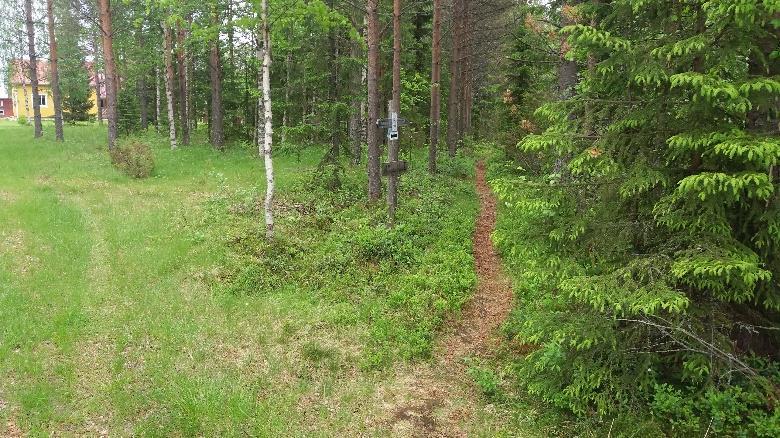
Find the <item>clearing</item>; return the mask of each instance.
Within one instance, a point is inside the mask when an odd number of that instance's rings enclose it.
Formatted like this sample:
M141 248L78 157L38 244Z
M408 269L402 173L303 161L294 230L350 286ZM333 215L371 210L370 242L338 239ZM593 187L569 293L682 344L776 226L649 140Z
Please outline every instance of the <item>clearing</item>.
M153 144L157 165L153 178L130 180L111 167L104 151L104 131L93 126L72 127L65 144L56 144L49 136L34 143L29 127L0 122L0 402L0 435L183 436L247 435L286 436L458 434L495 435L502 427L501 415L474 390L462 358L487 351L492 333L510 307L510 292L489 239L496 208L480 166L478 190L483 206L475 234L476 264L480 276L478 292L459 320L451 316L464 298L425 294L426 269L467 268L462 290L472 288L471 244L477 201L470 176L441 183L441 192L455 192L454 199L438 195L437 202L460 213L449 226L420 222L418 237L437 227L465 236L454 250L449 239L424 240L426 254L440 247L440 254L456 254L452 260L420 258L376 225L335 241L329 236L353 229L358 216L378 216L360 205L340 210L327 222L318 216L332 213L315 202L313 210L286 197L317 164L322 151L316 149L278 155L276 162L281 216L280 235L297 233L282 244L303 246L302 254L270 259L269 265L280 277L221 271L246 259L235 247L248 247L254 261L268 259L246 240L262 229L261 216L252 210L263 183L262 166L249 150L234 149L220 154L201 144L170 152L162 139ZM409 261L395 259L391 264L372 252L364 262L345 261L351 270L319 278L319 264L307 272L307 255L334 254L339 248L361 254L389 239L410 254ZM438 186L411 187L406 218L426 217L421 205L435 203L414 190L436 192ZM432 184L421 171L408 177L409 183ZM347 170L346 181L361 181L362 169ZM434 336L444 317L452 320L442 334ZM422 283L418 291L397 285ZM268 287L248 294L257 283ZM432 314L430 320L409 315Z

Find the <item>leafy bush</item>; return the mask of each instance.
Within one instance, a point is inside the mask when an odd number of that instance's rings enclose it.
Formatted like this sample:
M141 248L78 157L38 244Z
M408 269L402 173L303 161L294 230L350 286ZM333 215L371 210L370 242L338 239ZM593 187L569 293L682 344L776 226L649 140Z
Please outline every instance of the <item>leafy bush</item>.
M28 121L27 117L24 115L19 115L17 118L17 123L21 125L27 125Z
M138 139L125 139L119 141L115 148L110 151L111 162L119 170L129 176L135 178L144 178L148 177L152 174L154 167L154 159L152 151L149 145Z

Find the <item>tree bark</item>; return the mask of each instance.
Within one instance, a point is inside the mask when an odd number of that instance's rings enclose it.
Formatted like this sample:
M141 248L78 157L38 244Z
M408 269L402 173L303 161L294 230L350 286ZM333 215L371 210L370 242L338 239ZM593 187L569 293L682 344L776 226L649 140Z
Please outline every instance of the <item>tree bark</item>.
M380 104L379 86L378 82L379 78L379 25L378 0L368 0L367 5L368 28L367 33L368 58L367 69L368 114L367 131L368 154L367 158L368 188L368 196L370 201L377 201L381 195L380 162L381 137L379 129L376 123L379 118Z
M458 125L460 117L460 112L458 107L459 101L460 86L459 82L460 74L459 62L460 52L460 17L462 13L462 0L453 0L451 39L450 68L450 89L448 98L447 115L447 139L448 153L450 157L455 157L457 151L458 137Z
M441 0L433 0L432 47L431 97L430 116L430 131L428 157L428 169L431 174L436 172L438 142L439 142L440 108L441 92L440 86L441 74Z
M337 102L339 97L339 72L338 65L339 50L336 33L335 29L330 29L328 38L330 47L330 73L329 100L332 106L331 111L331 140L330 157L334 162L337 161L340 154L340 120ZM331 0L330 7L334 8L333 1Z
M350 73L351 77L351 84L353 95L351 102L351 109L349 121L349 134L351 146L351 154L352 162L355 166L360 163L362 159L362 115L361 111L362 105L362 97L357 90L362 90L361 81L362 68L361 71L353 71ZM360 58L360 44L357 42L352 42L350 49L350 56L354 59Z
M99 45L96 38L93 42L93 72L95 85L96 101L96 115L98 124L103 125L103 110L104 106L102 102L101 84L98 67L99 53Z
M271 55L271 45L270 32L268 18L268 0L262 0L261 6L262 10L263 42L264 47L262 71L262 80L264 107L264 118L265 122L263 151L266 177L266 190L265 207L266 237L271 240L274 234L273 203L275 187L272 153L272 135L273 131L272 120L272 109L270 79Z
M159 66L155 66L155 128L158 134L160 131L161 104L160 81Z
M38 138L42 136L42 129L39 92L38 87L37 60L35 45L35 32L32 15L32 0L25 0L26 26L28 45L28 53L30 65L29 68L29 73L33 99L34 129L34 137Z
M117 136L117 100L116 102L118 78L117 80L115 61L113 51L113 40L112 21L110 7L110 0L98 0L100 23L103 45L103 54L106 70L106 101L108 125L108 145L109 149L113 149L115 145Z
M55 32L53 6L53 0L47 0L47 27L49 36L50 54L50 81L54 106L55 136L57 141L64 141L63 126L62 103L62 96L59 83L58 66L58 57L57 44Z
M174 73L172 56L173 44L172 30L164 21L162 24L164 36L164 50L165 74L165 87L169 129L169 136L171 149L177 149L176 125L174 99Z
M197 129L197 119L196 108L192 83L193 82L194 68L194 62L192 54L190 50L185 50L185 74L186 94L187 110L189 119L188 132L191 132ZM185 37L190 37L189 33L192 28L192 17L190 14L187 18L187 29L185 29Z
M209 65L211 92L211 110L210 137L212 146L221 151L224 147L222 88L222 73L219 46L219 30L211 42L210 47L210 59ZM220 23L218 10L215 8L213 14L213 24L219 28Z
M177 59L179 92L178 99L178 103L180 123L181 141L182 145L188 145L190 141L189 130L189 125L187 95L186 55L185 42L185 31L179 23L177 35Z
M392 90L392 112L397 114L400 113L400 93L401 33L400 19L401 11L401 0L394 0L393 5L393 55L392 78L393 87ZM398 192L399 174L394 172L389 174L388 183L388 191L387 196L389 219L389 226L393 227L395 223L396 210L398 202ZM400 148L400 139L388 140L388 162L393 163L398 161Z

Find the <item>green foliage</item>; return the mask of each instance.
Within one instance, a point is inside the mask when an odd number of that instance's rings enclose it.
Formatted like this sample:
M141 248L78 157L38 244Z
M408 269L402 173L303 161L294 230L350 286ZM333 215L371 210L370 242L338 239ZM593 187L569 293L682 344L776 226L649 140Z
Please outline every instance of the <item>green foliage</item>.
M17 117L17 123L20 125L27 125L28 123L27 117L24 115L22 114Z
M364 173L360 168L345 166L338 187L331 187L309 173L303 174L283 194L275 207L280 237L269 243L265 239L259 218L262 211L263 193L256 188L244 189L232 187L225 181L220 192L210 199L199 222L210 228L208 238L226 240L230 255L211 282L215 290L230 296L255 296L286 288L294 288L350 310L339 322L348 325L366 325L368 347L361 355L362 367L382 368L396 361L425 357L430 354L436 330L448 315L457 311L470 295L476 283L471 245L476 209L476 200L471 181L443 175L431 176L422 168L410 170L402 179L397 227L390 229L385 225L385 213L366 203ZM463 159L460 166L473 168L473 163Z
M632 0L608 3L585 3L576 9L593 19L596 26L577 24L561 29L572 48L566 55L582 64L581 81L572 99L541 104L534 114L542 128L521 138L511 164L492 166L492 184L503 202L495 240L515 276L521 311L514 313L506 331L513 340L538 347L516 362L517 377L526 390L581 416L643 415L649 405L654 419L672 435L703 434L765 436L776 432L778 415L776 407L780 342L777 311L780 307L780 231L778 227L780 143L776 134L779 65L770 53L777 45L776 2L718 1L669 7L657 1ZM593 70L583 68L588 56L596 60ZM529 78L544 84L544 75Z
M145 178L150 176L154 169L154 159L152 151L149 145L140 139L131 139L122 139L111 152L110 150L111 161L114 166L122 172L127 175L134 178Z
M128 135L138 129L140 125L140 113L138 101L134 91L131 87L121 88L118 94L117 105L118 116L117 123L118 132Z

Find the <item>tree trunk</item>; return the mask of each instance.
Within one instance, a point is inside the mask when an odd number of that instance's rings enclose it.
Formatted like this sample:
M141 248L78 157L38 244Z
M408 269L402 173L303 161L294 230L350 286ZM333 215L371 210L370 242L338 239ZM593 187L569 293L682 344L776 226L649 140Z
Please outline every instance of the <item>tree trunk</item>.
M173 40L172 31L167 24L163 21L164 43L165 81L165 87L169 129L169 136L171 149L177 149L176 127L174 98L174 73L172 56L173 46Z
M432 62L431 85L430 127L429 147L428 156L428 169L430 173L436 173L437 155L437 151L439 139L440 108L441 92L440 86L441 74L441 0L433 0L432 45Z
M40 100L38 86L37 63L35 44L35 33L32 15L32 0L25 0L26 25L28 44L28 53L30 65L29 68L29 73L32 91L33 103L34 125L34 137L38 138L42 136L42 128L40 106Z
M351 146L352 163L357 166L362 160L363 127L364 109L364 97L362 92L364 84L365 69L361 66L360 70L351 72L351 84L353 95L351 103L351 110L349 122L349 133ZM351 44L350 55L353 59L359 59L362 55L361 45L356 41ZM365 25L361 30L361 36L365 37Z
M368 195L370 201L377 201L381 195L380 162L381 137L379 129L376 123L379 118L380 102L378 78L379 66L379 25L378 0L368 0L367 5L368 26L367 35L368 57L367 72L368 111L367 132L368 154L367 158L368 186Z
M117 86L118 82L113 51L113 36L110 6L110 0L98 0L100 20L100 25L103 43L103 54L106 70L106 101L108 125L108 145L109 149L113 149L115 145L117 136Z
M447 137L448 153L450 157L455 157L457 151L458 135L458 125L460 117L460 112L458 107L459 101L458 97L460 89L459 83L460 75L460 65L459 61L460 53L460 17L462 13L462 0L453 0L451 39L450 70L450 89L448 98L447 117Z
M400 111L400 95L401 31L400 21L401 9L401 0L394 0L393 5L393 40L392 93L392 102L391 106L392 112L397 115ZM396 210L398 202L398 192L399 174L393 172L389 174L388 183L388 191L387 196L389 219L389 226L393 227L395 223ZM398 161L400 148L400 139L390 139L388 142L388 162L393 163Z
M136 83L136 90L139 107L139 117L141 129L146 130L148 127L147 89L146 84L146 71L142 71L138 76ZM143 24L143 22L137 30L136 40L139 47L144 47Z
M57 43L55 34L53 4L53 0L47 0L47 27L49 36L50 54L50 82L52 93L55 114L54 115L56 140L60 141L64 141L63 127L62 104L62 96L59 83L58 66Z
M155 129L159 135L160 129L161 105L160 80L159 67L155 65Z
M185 53L185 75L186 93L187 111L189 119L188 132L191 132L197 129L197 119L193 87L192 85L194 72L194 61L191 51L187 50ZM187 18L187 28L185 31L185 36L189 37L189 31L192 27L192 17L190 14Z
M222 80L221 76L222 72L219 48L219 31L210 44L210 56L209 65L211 92L211 100L210 137L212 146L216 149L222 150L224 146L222 92ZM220 26L219 13L215 7L213 14L213 23L218 27Z
M329 55L330 72L329 99L331 106L330 117L331 115L331 147L329 153L329 159L336 163L340 154L340 115L337 103L339 98L339 48L337 38L336 29L332 27L329 31L328 38L330 48ZM329 7L334 10L334 0L329 0Z
M179 23L177 37L177 59L179 92L178 99L178 103L180 123L181 141L183 145L188 145L190 141L187 96L186 56L185 43L185 31Z
M263 32L263 42L264 48L262 70L262 84L264 105L264 118L265 122L263 151L266 177L265 219L266 225L266 235L268 239L273 238L274 229L273 212L273 203L275 187L272 154L272 135L273 131L272 120L272 109L270 79L271 55L271 45L270 32L268 18L268 0L262 0L261 9Z
M96 38L93 42L93 72L95 85L96 101L96 115L98 124L103 125L103 112L104 106L102 102L101 84L98 67L99 53L99 45Z

